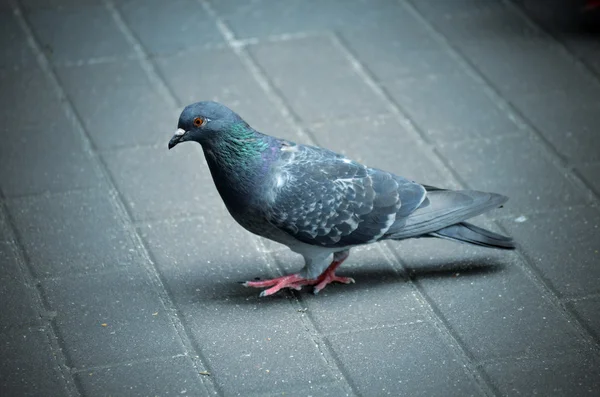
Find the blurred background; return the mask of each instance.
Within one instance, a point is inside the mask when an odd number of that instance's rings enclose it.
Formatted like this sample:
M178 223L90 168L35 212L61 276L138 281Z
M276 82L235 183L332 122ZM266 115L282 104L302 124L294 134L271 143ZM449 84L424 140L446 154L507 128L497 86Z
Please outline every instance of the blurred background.
M0 305L0 394L7 396L145 396L152 395L335 396L600 395L600 78L600 1L575 0L0 0ZM199 146L190 144L166 150L183 106L201 100L216 100L232 108L259 131L303 143L324 146L363 162L433 186L494 191L511 197L506 206L475 222L515 237L521 248L514 252L499 252L440 241L406 241L356 249L340 272L356 278L356 285L331 285L316 298L307 290L258 299L258 291L243 288L236 282L275 276L301 268L301 259L280 246L247 233L230 218L215 189Z

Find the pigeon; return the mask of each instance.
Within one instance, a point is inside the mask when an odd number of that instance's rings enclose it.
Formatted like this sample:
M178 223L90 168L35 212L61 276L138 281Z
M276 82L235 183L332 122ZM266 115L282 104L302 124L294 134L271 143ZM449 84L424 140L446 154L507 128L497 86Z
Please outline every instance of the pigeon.
M216 187L231 216L243 227L252 233L285 245L304 258L305 265L299 272L267 280L246 281L243 286L263 288L260 297L269 296L285 288L299 290L304 286L312 286L315 295L331 282L354 283L353 278L337 276L335 272L348 256L353 247L389 240L428 237L445 239L487 247L503 249L515 249L513 239L476 226L464 221L505 204L508 198L502 195L471 190L449 190L421 184L380 169L368 167L325 148L300 144L266 135L254 129L231 109L217 102L205 101L188 105L181 113L176 132L167 145L170 150L181 142L192 141L200 143Z

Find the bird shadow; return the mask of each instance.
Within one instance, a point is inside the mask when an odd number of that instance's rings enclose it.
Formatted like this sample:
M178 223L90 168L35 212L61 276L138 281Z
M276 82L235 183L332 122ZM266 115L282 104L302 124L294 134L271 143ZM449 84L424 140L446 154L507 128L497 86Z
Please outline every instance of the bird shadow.
M350 276L355 279L356 283L351 285L335 284L328 285L320 295L333 296L369 290L376 290L386 285L395 284L401 285L410 282L419 282L425 280L429 280L472 277L481 277L501 272L506 265L499 261L486 258L480 261L476 260L454 261L445 261L422 263L416 263L401 269L392 268L389 264L384 262L371 264L358 267L340 268L339 274L343 276ZM306 287L299 291L291 290L285 290L264 298L259 298L260 289L250 288L245 288L240 285L240 290L227 297L226 301L231 304L269 304L269 302L278 302L282 300L299 299L313 299L312 287Z

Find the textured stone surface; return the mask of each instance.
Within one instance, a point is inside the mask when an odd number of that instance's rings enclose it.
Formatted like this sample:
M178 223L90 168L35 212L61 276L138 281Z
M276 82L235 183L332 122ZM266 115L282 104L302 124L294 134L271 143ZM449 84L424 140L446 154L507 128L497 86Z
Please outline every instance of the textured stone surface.
M558 0L252 0L23 0L0 3L0 259L0 395L46 396L81 395L365 396L600 395L598 233L600 188L597 125L600 106L600 55L593 13L581 13L581 2ZM514 253L432 239L395 242L355 249L338 273L355 278L355 285L332 284L315 296L309 287L259 299L259 289L244 288L239 282L299 271L303 258L276 243L252 235L235 223L218 196L199 145L185 144L169 152L166 147L182 107L193 101L213 99L226 103L260 131L299 142L322 145L360 161L436 187L489 190L511 196L505 207L473 220L475 224L514 236L520 247Z
M600 388L600 380L597 374L597 369L600 364L600 356L593 353L586 353L570 352L554 358L522 358L502 361L484 365L484 369L488 374L502 395L554 395L587 396L597 393Z
M0 332L0 382L0 387L4 395L34 396L39 395L66 395L66 386L57 363L53 357L55 352L51 351L47 334L45 329L36 327L29 329L17 329L6 332Z
M60 336L66 345L66 354L71 365L77 368L107 365L113 363L180 354L183 349L167 312L149 280L142 271L131 271L124 272L112 272L90 277L80 276L55 279L43 283L43 289L49 305L56 313L56 322Z
M76 376L86 395L119 395L138 396L163 395L198 396L208 396L208 393L201 383L199 371L195 369L190 359L186 357L176 357L162 360L118 365L105 368L93 369L79 372Z
M527 216L524 222L509 220L502 221L502 225L521 243L522 251L550 284L561 296L574 297L580 297L595 293L600 293L600 241L597 237L600 231L600 215L594 210L584 209ZM514 218L520 221L524 218Z
M480 395L482 392L477 385L465 372L461 363L457 361L451 347L444 343L433 326L427 323L418 323L390 327L361 332L336 335L328 338L337 356L355 388L360 394L434 396L453 396Z
M9 202L9 208L31 267L38 277L48 277L78 273L93 273L134 266L140 262L140 256L135 253L135 243L124 228L123 221L113 206L106 192L95 190L89 190L16 199Z

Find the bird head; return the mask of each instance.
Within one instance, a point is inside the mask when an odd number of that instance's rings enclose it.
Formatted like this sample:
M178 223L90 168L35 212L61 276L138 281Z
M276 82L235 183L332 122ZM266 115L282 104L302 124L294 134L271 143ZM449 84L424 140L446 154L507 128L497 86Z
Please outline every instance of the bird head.
M231 126L241 123L245 123L242 118L230 109L220 103L209 101L204 101L188 105L182 112L179 118L177 130L169 142L168 148L171 149L181 142L190 141L194 141L202 144L216 138L221 134L227 131Z

